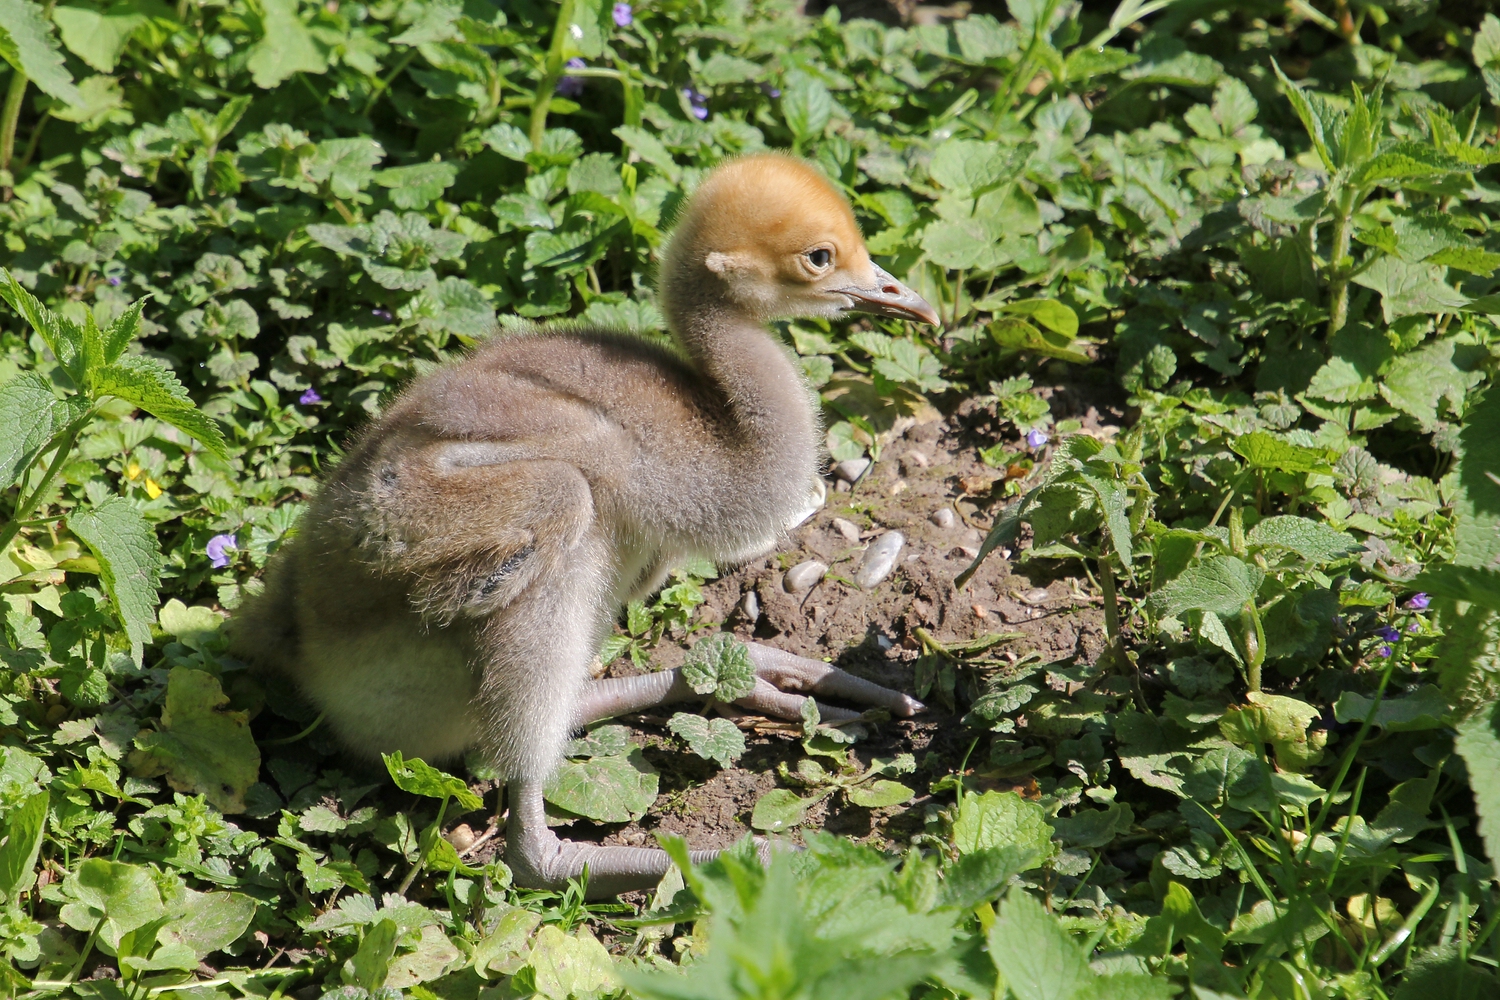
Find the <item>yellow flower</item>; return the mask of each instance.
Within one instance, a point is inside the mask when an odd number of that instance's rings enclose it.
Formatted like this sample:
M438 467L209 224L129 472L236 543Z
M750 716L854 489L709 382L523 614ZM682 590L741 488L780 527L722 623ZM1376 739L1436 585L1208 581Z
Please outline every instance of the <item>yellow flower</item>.
M127 479L134 481L141 475L142 469L138 462L131 460L126 466L124 471Z
M150 499L156 499L163 492L161 486L149 477L147 477L144 484L145 491Z

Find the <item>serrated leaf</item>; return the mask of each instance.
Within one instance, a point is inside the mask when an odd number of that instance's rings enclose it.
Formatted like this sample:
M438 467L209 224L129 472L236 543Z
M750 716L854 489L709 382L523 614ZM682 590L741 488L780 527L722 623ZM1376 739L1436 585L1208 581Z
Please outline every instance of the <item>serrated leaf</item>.
M18 282L8 270L0 268L0 296L15 310L26 319L41 337L54 356L76 383L84 382L84 373L80 364L83 343L83 331L77 324L53 311L42 303ZM26 2L24 0L0 0L0 3Z
M569 742L564 751L564 756L581 758L619 755L627 752L629 731L627 727L617 724L607 724L590 729L584 735Z
M659 782L658 772L648 763L639 748L631 748L626 754L596 757L581 761L564 761L546 785L545 797L548 802L571 813L600 822L613 823L631 822L644 815L656 798Z
M256 87L272 89L298 72L321 74L328 70L327 60L307 27L299 18L297 0L262 0L264 35L250 50L245 67L251 71Z
M1004 981L1017 1000L1083 1000L1094 995L1094 975L1081 948L1070 937L1061 924L1027 893L1012 891L1001 904L996 917L987 934L989 952Z
M38 460L49 441L86 411L88 403L81 397L57 398L47 380L35 372L22 372L0 387L0 489L8 489Z
M1022 798L1016 792L987 792L981 795L966 792L961 799L958 816L953 825L954 843L961 855L1008 845L1033 852L1043 861L1055 853L1051 828L1046 821L1045 812L1040 804Z
M804 74L800 74L786 84L781 100L781 109L783 117L799 144L821 136L832 115L834 103L828 88L820 81Z
M1246 533L1246 542L1252 547L1271 547L1287 549L1301 555L1309 564L1322 565L1360 550L1363 546L1351 536L1325 523L1298 516L1272 516L1262 520Z
M1288 443L1265 431L1256 431L1236 437L1229 446L1253 467L1291 473L1315 473L1331 476L1333 470L1325 455L1314 449Z
M1425 263L1434 264L1466 271L1475 274L1487 277L1500 267L1500 254L1471 247L1455 247L1443 249L1424 259Z
M454 183L458 172L457 166L450 162L437 161L385 169L372 175L374 182L380 186L389 189L392 203L403 209L420 209L441 196L444 191Z
M671 731L685 740L694 753L703 758L714 760L722 767L729 767L745 752L746 746L743 733L730 720L722 718L708 719L700 715L689 713L675 713L667 725Z
M1156 614L1162 617L1174 617L1188 611L1206 611L1222 616L1237 616L1247 601L1253 599L1264 578L1264 572L1257 567L1232 556L1213 556L1194 566L1190 566L1175 578L1152 593L1148 600Z
M172 668L168 681L166 699L157 731L142 734L134 741L138 749L127 759L138 776L165 775L170 786L187 794L204 794L211 805L225 813L244 812L244 794L258 777L261 756L249 729L248 713L226 709L229 701L216 677L204 671L181 666Z
M711 696L722 702L732 702L749 695L755 689L755 674L746 645L727 632L721 632L700 641L690 650L682 668L682 676L696 694Z
M1395 180L1402 180L1451 173L1466 173L1473 169L1470 165L1439 151L1428 145L1406 142L1371 158L1354 172L1352 182L1360 187Z
M389 754L381 754L387 770L397 787L409 793L437 798L452 797L466 812L482 807L482 800L470 790L466 782L459 778L436 769L419 758L404 758L399 750Z
M159 577L162 559L155 532L129 500L115 496L94 507L78 509L68 515L65 522L69 530L89 547L98 561L100 578L117 611L131 644L133 659L140 664L144 646L151 642L151 625L156 617Z
M29 0L0 0L0 57L10 64L15 72L23 74L44 93L68 104L78 104L80 100L76 87L60 53L42 5Z
M189 435L216 456L227 458L227 447L222 433L214 421L197 408L176 376L165 364L142 355L128 355L91 372L88 379L89 390L96 396L113 395L126 401Z
M523 163L532 150L532 145L525 132L513 125L503 123L491 126L478 136L483 142L502 156Z

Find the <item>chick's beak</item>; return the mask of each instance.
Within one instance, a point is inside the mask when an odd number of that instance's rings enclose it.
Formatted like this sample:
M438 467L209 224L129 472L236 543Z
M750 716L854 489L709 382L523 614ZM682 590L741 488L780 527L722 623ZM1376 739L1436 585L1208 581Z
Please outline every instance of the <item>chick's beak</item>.
M834 290L850 299L847 311L863 312L903 319L913 320L936 326L941 326L940 317L930 304L914 291L877 265L872 265L875 279L873 287L848 286Z

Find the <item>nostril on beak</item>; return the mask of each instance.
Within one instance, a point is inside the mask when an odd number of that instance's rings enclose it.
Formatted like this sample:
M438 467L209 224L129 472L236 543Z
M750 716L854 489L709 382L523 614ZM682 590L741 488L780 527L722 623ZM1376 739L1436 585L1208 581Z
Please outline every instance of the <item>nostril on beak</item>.
M887 284L882 289L883 294L896 295L900 293L900 289L894 285Z

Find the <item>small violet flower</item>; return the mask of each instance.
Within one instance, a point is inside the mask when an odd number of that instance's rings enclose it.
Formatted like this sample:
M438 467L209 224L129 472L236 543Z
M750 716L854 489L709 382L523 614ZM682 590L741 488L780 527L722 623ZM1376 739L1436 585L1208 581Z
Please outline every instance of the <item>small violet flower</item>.
M1049 442L1050 438L1046 431L1039 428L1034 428L1025 435L1026 444L1033 450L1042 448Z
M1408 632L1414 634L1420 630L1420 624L1413 620L1408 627Z
M391 311L383 308L376 308L371 310L372 315L387 322L394 322L394 316Z
M707 105L707 97L692 87L682 88L681 95L688 102L692 114L699 120L706 120L710 114Z
M305 406L312 405L323 401L321 395L313 388L309 388L303 392L299 398L299 403Z
M206 545L206 554L209 556L212 568L224 568L230 565L231 559L230 552L238 550L234 534L220 534L212 537Z
M1387 645L1383 645L1377 649L1378 655L1384 658L1390 658L1393 654L1392 646Z
M1425 610L1430 606L1430 598L1428 594L1420 592L1411 597L1405 604L1408 609L1420 611Z
M768 83L763 83L758 86L763 94L773 99L779 98L782 93L780 89Z
M1378 631L1378 635L1387 642L1396 642L1402 637L1399 630L1389 625L1381 627Z
M555 91L558 95L569 98L575 98L582 95L584 87L584 80L578 77L564 76L557 83ZM581 59L576 57L569 60L566 66L571 69L581 69L586 67L586 63Z
M622 2L618 2L613 5L612 14L614 24L618 27L625 27L630 26L633 22L633 9L631 4Z
M108 284L113 287L117 287L121 285L122 279L117 276L112 276L107 279Z

